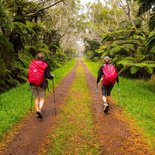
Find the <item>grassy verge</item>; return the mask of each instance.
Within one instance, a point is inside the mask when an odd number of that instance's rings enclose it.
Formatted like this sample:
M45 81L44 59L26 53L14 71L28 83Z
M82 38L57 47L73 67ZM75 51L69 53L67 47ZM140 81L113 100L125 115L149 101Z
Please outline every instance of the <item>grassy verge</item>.
M16 88L12 89L11 90L0 95L0 139L3 137L4 133L5 133L12 127L14 123L19 121L20 120L29 112L31 105L30 106L31 100L31 92L29 86L30 85L26 83ZM62 79L66 76L73 67L75 64L75 60L72 60L62 67L54 71L53 73L55 76L55 85L57 86ZM50 84L51 86L51 82L50 80Z
M98 146L94 137L93 136L93 121L91 107L90 109L91 103L91 99L90 97L88 88L86 84L86 79L84 75L84 71L82 67L81 66L77 68L75 80L71 86L68 96L65 102L66 103L62 109L62 110L57 121L56 128L52 135L52 146L48 154L54 155L67 154L78 154L82 155L89 154L97 154L97 152Z
M155 144L153 144L155 141L155 95L155 87L152 82L148 82L141 80L133 80L122 78L120 76L120 84L119 82L121 93L121 100L122 98L121 104L123 107L125 111L125 115L128 114L130 114L131 119L137 120L136 121L139 127L140 127L144 130L145 136L146 134L149 138L149 141L150 145L154 147ZM99 64L87 61L86 62L86 63L89 69L95 77L97 76L97 72L100 66ZM120 105L117 85L116 84L112 92L112 95L116 101L118 105Z

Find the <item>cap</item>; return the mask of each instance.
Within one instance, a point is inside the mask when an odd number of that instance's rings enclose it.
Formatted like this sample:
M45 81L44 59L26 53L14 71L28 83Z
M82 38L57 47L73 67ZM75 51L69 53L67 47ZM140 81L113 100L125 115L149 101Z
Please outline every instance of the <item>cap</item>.
M43 59L44 58L44 54L42 53L37 53L36 58L39 59Z
M110 57L109 56L105 56L104 59L106 61L110 61Z

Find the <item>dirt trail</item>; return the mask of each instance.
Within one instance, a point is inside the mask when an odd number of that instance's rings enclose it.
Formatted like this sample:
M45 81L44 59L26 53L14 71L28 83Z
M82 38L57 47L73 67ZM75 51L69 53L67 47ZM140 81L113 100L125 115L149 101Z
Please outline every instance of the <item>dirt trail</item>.
M147 145L144 141L145 141L143 136L141 134L134 126L134 122L128 121L130 120L125 119L120 108L119 108L113 103L110 104L110 114L107 115L103 114L103 106L101 103L103 102L101 98L101 91L99 91L99 95L95 94L96 82L96 80L88 70L86 66L86 65L83 64L85 71L89 89L93 99L93 107L95 118L94 117L96 136L98 137L100 144L100 154L109 155L153 155L155 152L150 151Z
M30 116L29 120L26 120L23 127L19 132L13 139L11 143L8 146L6 152L2 153L5 155L36 155L40 145L41 145L44 138L48 133L50 131L48 131L50 127L54 121L55 115L55 109L57 109L57 107L63 103L64 99L67 95L67 91L68 91L72 81L73 81L75 75L75 71L78 64L76 64L76 65L72 71L65 77L55 91L55 95L56 101L54 105L53 99L53 95L51 94L47 99L44 106L43 110L43 117L44 117L42 121L37 120L36 116L35 118L35 113Z
M150 155L154 153L149 152L149 147L145 144L141 134L137 130L133 128L132 123L128 122L124 119L120 109L112 103L111 106L110 114L106 115L103 114L103 108L101 104L102 102L101 98L101 94L99 94L97 99L96 93L95 95L96 80L88 70L81 60L75 67L69 74L69 75L65 77L59 86L56 90L56 101L55 105L53 103L53 99L52 95L48 98L44 107L44 117L43 121L37 121L33 113L28 121L24 122L24 126L14 138L12 142L9 145L4 155L36 155L40 147L44 141L44 139L48 134L51 127L54 122L55 115L54 106L56 105L58 106L62 104L67 96L67 93L72 82L74 78L77 65L81 65L84 67L87 81L90 92L92 99L93 106L92 106L94 113L94 120L95 124L94 128L95 132L100 144L99 154L110 155Z

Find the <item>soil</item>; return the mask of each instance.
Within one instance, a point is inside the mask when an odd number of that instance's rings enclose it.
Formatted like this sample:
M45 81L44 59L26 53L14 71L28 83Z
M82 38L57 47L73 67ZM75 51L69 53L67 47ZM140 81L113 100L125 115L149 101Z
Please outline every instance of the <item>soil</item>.
M103 112L103 108L101 94L101 90L97 95L95 91L96 85L96 80L89 71L86 66L82 61L78 61L76 65L70 73L64 78L55 91L55 96L56 100L54 104L53 98L53 94L51 93L45 102L43 114L44 117L42 121L39 121L35 116L35 112L30 115L29 118L24 121L22 127L17 134L15 134L11 142L6 149L2 154L5 155L33 155L38 154L38 152L49 132L53 132L50 129L56 120L56 116L59 112L59 106L65 103L64 101L68 94L68 91L72 82L74 79L76 68L78 65L82 65L84 67L86 76L87 82L92 100L92 107L94 114L94 127L95 135L100 143L99 154L110 155L152 155L155 153L151 152L143 136L139 130L135 126L135 122L130 120L123 115L122 109L117 106L112 102L110 105L110 113L106 115Z

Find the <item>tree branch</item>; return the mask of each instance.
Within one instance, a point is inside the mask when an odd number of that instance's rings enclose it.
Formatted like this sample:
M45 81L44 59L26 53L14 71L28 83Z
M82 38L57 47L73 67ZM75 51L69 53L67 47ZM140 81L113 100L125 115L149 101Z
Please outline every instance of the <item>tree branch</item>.
M125 66L118 72L118 76L119 75L124 71L129 68L129 66Z
M130 14L131 9L130 11L129 1L128 0L126 1L127 5L126 3L127 7L127 11L126 8L125 6L124 6L122 1L120 0L120 4L119 2L120 7L122 7L122 8L130 21L135 30L137 29L131 17L131 12Z
M45 7L41 8L35 12L34 13L30 13L26 15L23 16L25 17L29 17L34 15L41 11L46 10L44 9L49 9L49 8L54 6L59 3L64 1L65 0L60 0L56 2L55 3Z

